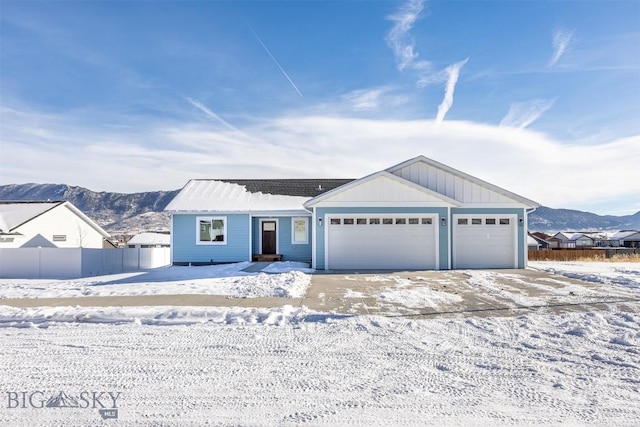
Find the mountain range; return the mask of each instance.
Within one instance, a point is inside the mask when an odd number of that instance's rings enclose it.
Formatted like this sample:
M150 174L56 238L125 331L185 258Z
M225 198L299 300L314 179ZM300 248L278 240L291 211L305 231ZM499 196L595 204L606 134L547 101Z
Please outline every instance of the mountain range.
M162 211L180 190L130 193L95 192L81 187L60 184L11 184L0 186L0 199L5 201L60 200L69 201L113 235L122 234L133 234L144 231L168 231L170 227L169 215ZM542 206L528 216L528 225L530 230L550 233L560 231L583 231L640 229L640 211L632 215L621 216L601 215L569 209L555 209Z

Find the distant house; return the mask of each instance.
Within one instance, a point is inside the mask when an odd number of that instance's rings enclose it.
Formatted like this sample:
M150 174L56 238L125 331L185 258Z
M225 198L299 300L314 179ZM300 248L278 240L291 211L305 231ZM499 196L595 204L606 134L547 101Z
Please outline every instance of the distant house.
M538 249L556 249L560 247L560 241L559 239L541 232L532 232L534 233L529 233L529 237L535 240L539 245Z
M540 250L541 246L541 244L534 238L529 234L527 237L528 250Z
M145 232L134 235L127 243L127 248L153 248L170 247L170 236L168 233L150 232Z
M640 231L636 230L624 230L616 233L610 236L610 240L618 242L620 247L636 248L640 248Z
M313 268L330 270L359 269L526 268L527 255L527 215L539 205L535 202L420 155L399 164L356 180L230 180L210 179L189 181L165 209L171 216L171 238L172 260L174 264L200 264L267 259L311 261Z
M30 201L11 202L5 201L0 201L0 248L41 247L76 248L95 248L112 247L105 242L109 234L69 202L63 201L46 202Z
M560 248L577 249L591 248L595 246L595 242L593 238L590 237L584 233L576 232L560 232L553 235L560 240Z

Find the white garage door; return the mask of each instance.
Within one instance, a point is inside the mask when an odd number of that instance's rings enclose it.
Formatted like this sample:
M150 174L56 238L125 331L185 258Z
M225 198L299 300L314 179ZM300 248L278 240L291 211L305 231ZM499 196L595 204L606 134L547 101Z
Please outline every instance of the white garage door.
M437 269L437 220L435 216L417 215L344 215L327 217L327 269Z
M453 268L513 268L517 267L516 228L517 217L513 215L493 216L453 215Z

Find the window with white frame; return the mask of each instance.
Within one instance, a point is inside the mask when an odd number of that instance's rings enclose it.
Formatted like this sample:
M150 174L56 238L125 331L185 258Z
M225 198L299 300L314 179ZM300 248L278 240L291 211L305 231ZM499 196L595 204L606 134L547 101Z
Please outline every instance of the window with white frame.
M308 218L304 217L298 218L292 218L292 244L308 244Z
M197 217L196 221L197 225L197 244L225 245L227 242L227 217Z

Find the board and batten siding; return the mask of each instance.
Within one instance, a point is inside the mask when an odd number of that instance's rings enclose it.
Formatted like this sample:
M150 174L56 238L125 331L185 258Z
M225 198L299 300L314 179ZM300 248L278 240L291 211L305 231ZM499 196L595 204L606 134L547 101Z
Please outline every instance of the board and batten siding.
M485 204L489 203L508 204L512 205L517 202L510 198L497 192L461 177L422 162L417 162L392 172L393 174L444 195L452 199L468 204Z
M172 263L215 263L238 262L250 260L249 249L250 238L249 233L250 216L246 214L201 214L172 214L172 231L173 235L172 248ZM197 229L196 218L203 216L227 217L227 243L223 245L197 245Z
M314 224L316 237L315 264L315 269L325 269L326 262L325 257L325 250L326 246L325 237L326 215L333 215L362 214L372 216L377 214L381 215L392 214L433 214L437 215L438 240L438 251L439 269L448 269L450 252L448 235L449 231L448 225L442 225L441 218L447 218L447 208L417 207L331 207L327 208L315 208L316 214L316 220ZM324 221L321 227L317 221L320 217ZM390 252L389 256L394 256Z
M278 253L282 255L282 261L293 261L310 263L312 258L312 218L308 217L307 244L292 244L292 217L252 217L252 250L253 254L259 254L263 251L260 245L261 225L260 227L261 220L277 220L277 239Z

